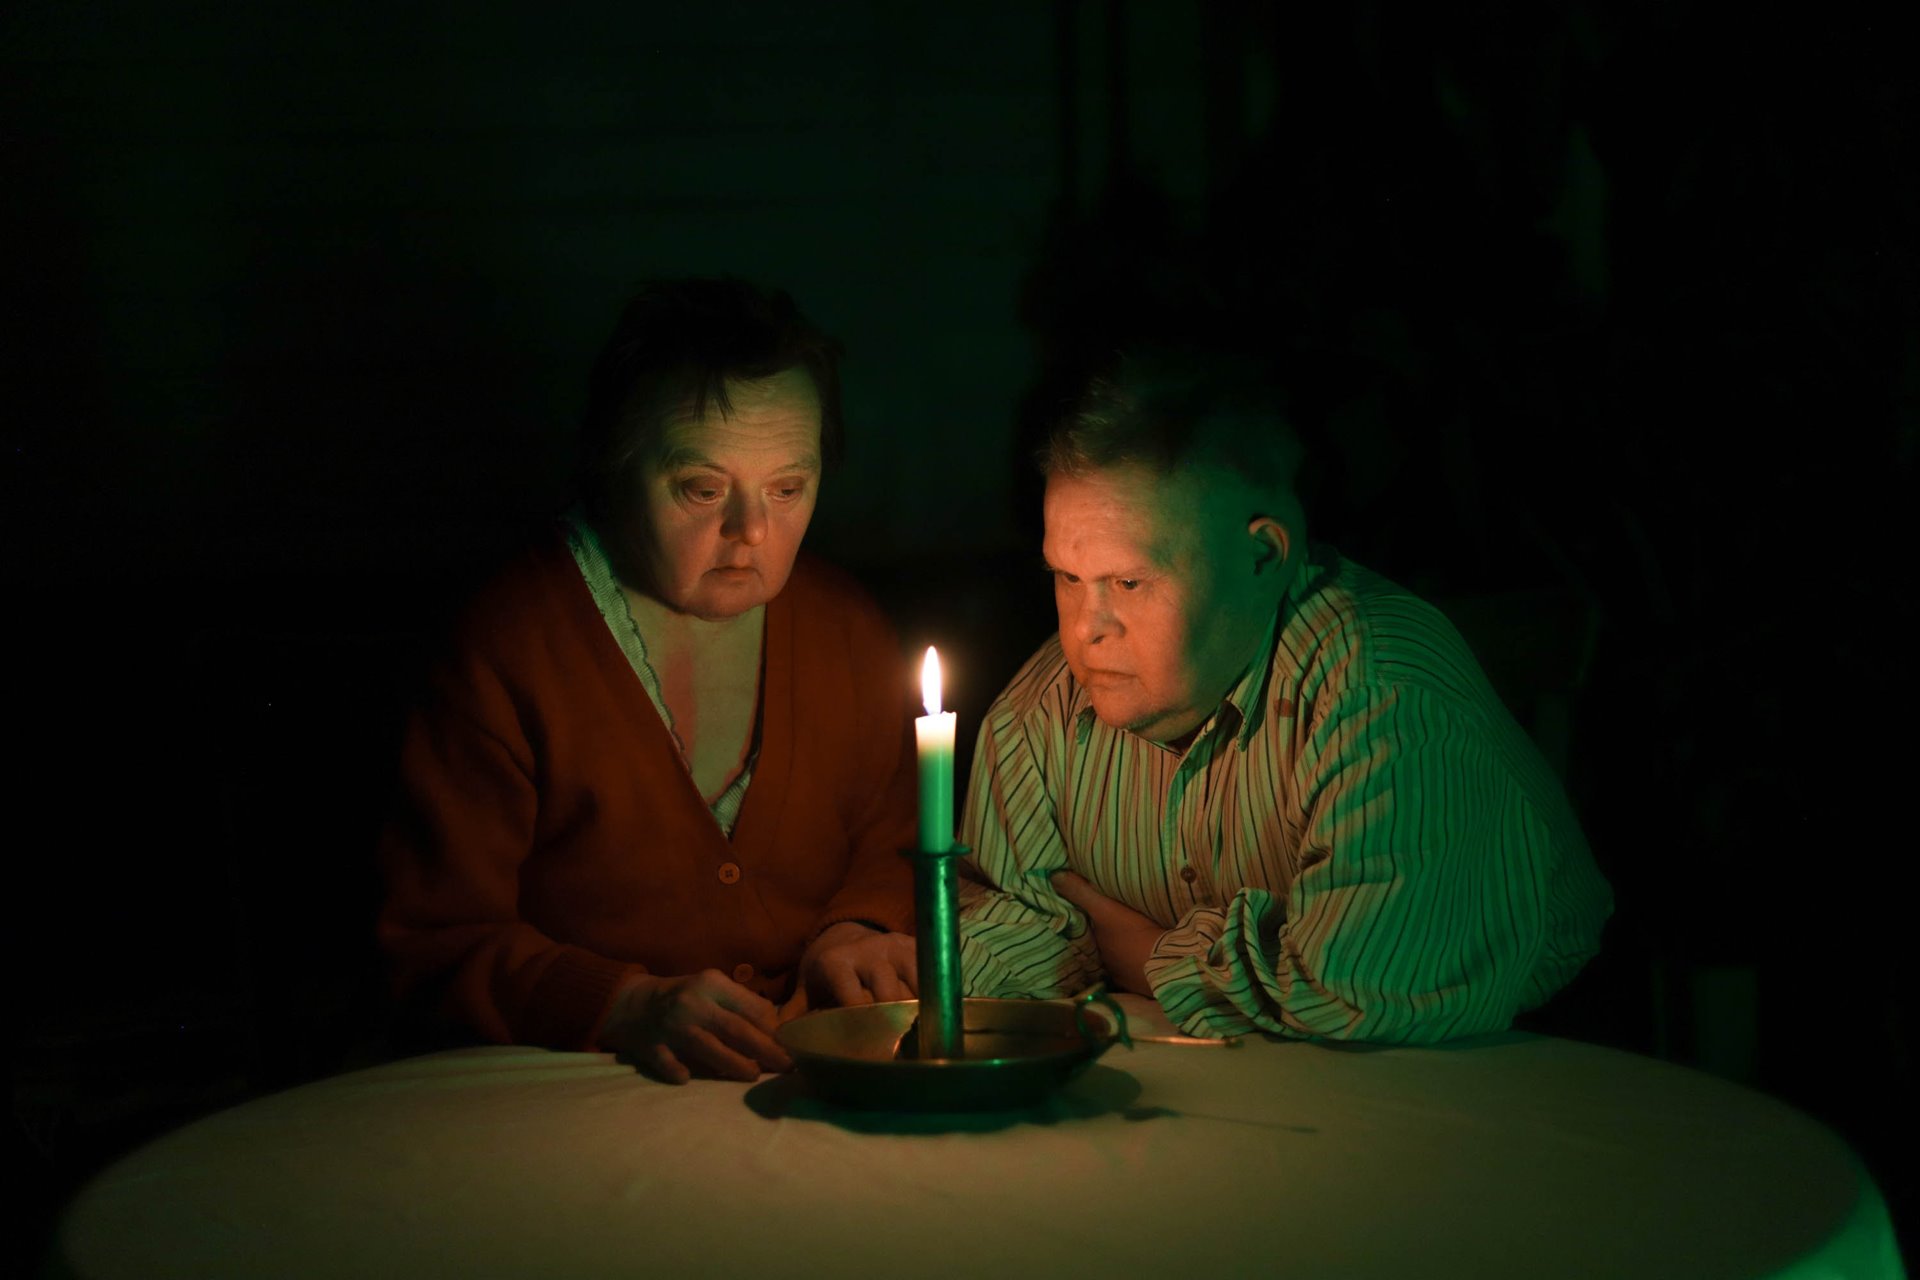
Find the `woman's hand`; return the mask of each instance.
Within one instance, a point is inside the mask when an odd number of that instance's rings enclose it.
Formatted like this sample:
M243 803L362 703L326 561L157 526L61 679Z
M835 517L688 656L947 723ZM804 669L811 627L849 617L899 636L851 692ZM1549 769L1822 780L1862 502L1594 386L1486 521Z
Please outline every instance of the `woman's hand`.
M807 949L800 962L796 994L805 993L805 1001L799 1008L860 1005L913 998L916 992L916 955L914 938L904 934L880 932L854 922L841 922L825 929Z
M638 975L624 984L598 1036L601 1046L659 1079L680 1085L695 1074L751 1082L763 1072L788 1071L792 1060L772 1037L778 1018L774 1005L717 970L678 977Z

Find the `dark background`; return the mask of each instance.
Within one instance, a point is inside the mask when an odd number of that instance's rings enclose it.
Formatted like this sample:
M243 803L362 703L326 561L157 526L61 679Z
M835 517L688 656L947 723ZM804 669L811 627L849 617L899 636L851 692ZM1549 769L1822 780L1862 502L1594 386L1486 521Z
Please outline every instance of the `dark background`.
M1865 1157L1913 1240L1913 1002L1899 866L1912 860L1912 514L1920 361L1913 6L1794 20L1692 5L1187 6L1130 2L536 7L41 3L0 16L4 581L12 1160L27 1176L30 1255L51 1212L101 1161L206 1110L378 1058L391 1048L369 927L376 888L368 859L399 712L435 626L489 567L559 509L587 365L634 282L654 273L732 272L786 287L846 342L850 460L830 478L809 545L860 573L897 618L906 652L939 642L964 729L1052 624L1025 445L1085 361L1128 337L1222 330L1256 343L1289 378L1316 449L1315 534L1447 606L1565 773L1621 904L1605 960L1549 1023L1760 1086L1836 1126Z

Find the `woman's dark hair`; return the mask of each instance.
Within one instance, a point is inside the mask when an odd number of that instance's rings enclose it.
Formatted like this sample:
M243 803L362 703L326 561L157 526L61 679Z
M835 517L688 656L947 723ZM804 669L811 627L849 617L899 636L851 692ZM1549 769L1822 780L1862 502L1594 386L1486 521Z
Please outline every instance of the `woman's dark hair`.
M711 405L731 415L727 384L731 380L757 380L800 367L810 375L820 403L822 461L837 460L844 442L839 379L840 344L810 322L786 293L730 278L659 279L645 284L629 302L592 368L579 457L579 488L589 516L606 523L630 501L634 475L668 415L688 408L697 417Z

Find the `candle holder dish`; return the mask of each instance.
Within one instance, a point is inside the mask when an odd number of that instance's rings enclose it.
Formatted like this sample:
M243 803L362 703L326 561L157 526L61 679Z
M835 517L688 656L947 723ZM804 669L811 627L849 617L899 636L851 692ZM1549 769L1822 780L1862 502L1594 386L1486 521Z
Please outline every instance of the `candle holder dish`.
M960 1057L921 1057L916 1022L921 1002L908 1000L818 1011L781 1025L776 1036L811 1089L825 1101L858 1108L898 1111L977 1111L1031 1106L1083 1071L1116 1041L1131 1047L1124 1010L1098 988L1069 1002L1013 999L967 998L961 1002L963 1031Z

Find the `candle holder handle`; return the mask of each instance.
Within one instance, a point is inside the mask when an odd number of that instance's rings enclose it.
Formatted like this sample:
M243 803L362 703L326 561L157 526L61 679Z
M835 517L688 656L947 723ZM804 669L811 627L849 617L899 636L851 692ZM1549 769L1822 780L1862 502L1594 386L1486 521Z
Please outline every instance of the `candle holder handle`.
M1126 1011L1106 989L1103 981L1095 984L1073 999L1076 1027L1089 1046L1102 1043L1101 1037L1088 1023L1086 1014L1095 1003L1104 1006L1111 1026L1111 1038L1131 1049L1134 1043L1129 1033Z
M962 985L958 945L956 860L972 852L969 847L956 844L945 850L909 849L901 851L913 862L918 1010L917 1047L920 1060L964 1058L964 1031Z

